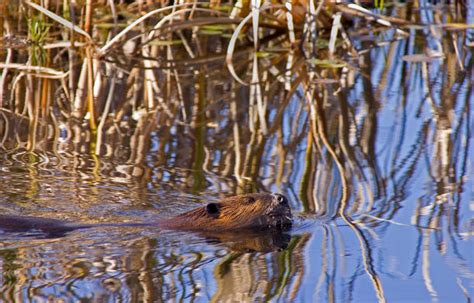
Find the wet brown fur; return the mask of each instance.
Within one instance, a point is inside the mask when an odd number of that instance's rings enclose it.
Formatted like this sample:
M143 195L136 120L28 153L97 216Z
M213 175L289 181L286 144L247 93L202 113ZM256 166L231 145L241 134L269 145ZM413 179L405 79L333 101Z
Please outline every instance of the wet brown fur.
M291 224L291 211L287 201L283 196L285 202L278 202L278 195L267 193L255 193L253 194L239 195L226 198L217 203L211 203L205 206L197 208L162 222L165 227L178 229L212 231L224 231L243 229L269 229L274 227L284 229L288 228ZM212 210L216 210L215 214Z

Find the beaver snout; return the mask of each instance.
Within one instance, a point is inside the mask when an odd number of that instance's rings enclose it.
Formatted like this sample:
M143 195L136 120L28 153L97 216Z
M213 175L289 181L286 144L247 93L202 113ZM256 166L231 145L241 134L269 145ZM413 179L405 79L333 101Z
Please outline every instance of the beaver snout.
M289 204L288 200L284 195L277 193L273 193L272 195L275 201L279 204L283 206L289 206Z

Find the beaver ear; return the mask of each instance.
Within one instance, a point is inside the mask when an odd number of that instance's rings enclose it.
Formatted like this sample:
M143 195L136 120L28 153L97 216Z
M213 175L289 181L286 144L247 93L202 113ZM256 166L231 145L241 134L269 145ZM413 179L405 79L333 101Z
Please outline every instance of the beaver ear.
M255 198L251 196L249 196L245 198L245 202L248 204L251 204L256 202Z
M215 215L219 213L220 208L219 204L215 203L208 203L206 206L206 212L211 215Z

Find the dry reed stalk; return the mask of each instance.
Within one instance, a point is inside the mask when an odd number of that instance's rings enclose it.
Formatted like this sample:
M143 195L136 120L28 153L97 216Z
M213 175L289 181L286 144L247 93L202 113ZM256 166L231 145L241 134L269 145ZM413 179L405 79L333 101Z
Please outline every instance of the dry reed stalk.
M241 84L243 85L247 85L249 84L245 82L236 74L232 60L235 46L238 38L239 33L240 33L245 25L250 19L253 16L250 14L244 18L237 27L234 32L229 42L229 44L227 50L226 61L227 67L233 78Z
M7 53L5 60L5 65L6 65L3 69L0 78L0 108L2 108L6 94L5 86L6 84L6 80L8 73L9 70L8 65L10 65L12 58L12 53L13 53L11 48L6 49ZM10 36L9 23L3 20L3 14L5 10L5 8L4 4L0 4L0 11L2 16L0 16L0 37L3 37L3 33L4 29L8 36L9 34ZM0 68L2 67L1 65Z
M155 106L155 92L158 94L160 91L156 78L153 72L151 60L144 60L145 72L144 70L145 86L145 93L146 97L145 102L145 107L149 110L153 109ZM143 48L143 52L145 52L145 48ZM144 54L146 58L146 53L144 53Z
M31 84L30 88L32 92L31 91L31 96L32 100L31 107L29 113L30 117L29 126L29 134L27 148L28 151L32 152L36 149L37 133L39 119L39 115L41 103L41 89L34 90L35 85L33 79L31 79ZM41 88L41 79L37 79L36 83L36 87Z
M40 89L41 87L41 94L40 92L41 102L41 117L45 119L48 115L49 116L51 97L51 84L49 79L42 79Z
M455 52L458 65L461 71L464 71L465 69L463 62L461 58L458 45L458 44L455 42L459 40L457 32L453 32L451 33L452 37L452 42L453 48Z
M90 35L88 36L92 36L92 17L93 5L92 0L86 0L85 9L85 19L84 30Z
M306 57L311 59L316 58L317 52L317 40L318 36L317 25L317 18L322 8L325 1L320 1L318 6L316 9L314 2L316 0L309 0L309 8L306 19L304 24L303 33L304 40L309 44L309 52L306 52L306 48L303 46L302 50L306 55ZM311 73L314 71L310 70L308 75L312 78Z
M238 183L240 184L244 183L240 172L241 168L241 161L240 132L238 122L237 108L236 97L234 91L232 90L230 105L230 110L233 127L233 135L235 160L234 169L234 175Z
M349 3L351 4L329 4L333 7L338 11L342 13L360 17L365 19L369 21L374 21L385 27L390 28L395 28L396 32L400 35L405 37L409 35L404 31L396 27L395 25L400 25L413 24L405 20L397 18L389 17L374 13L357 4Z
M289 40L292 45L294 45L296 41L295 32L294 32L293 13L293 9L292 0L285 0L285 6L287 10L286 16L289 35Z
M87 64L88 66L87 59L84 59L82 65L81 71L80 71L77 83L77 88L75 92L75 98L73 102L72 111L72 116L76 117L78 119L82 119L84 108L84 102L86 94L86 86L88 69Z
M184 101L183 91L181 82L179 76L178 71L175 69L173 73L176 85L177 93L179 104L178 104L181 109L182 118L184 124L188 120L188 116L186 111L186 107ZM170 49L168 52L171 57L172 53Z
M250 0L251 11L252 19L253 31L253 35L254 49L256 50L258 49L259 41L259 19L261 3L261 0Z
M108 89L106 101L105 105L97 130L97 141L95 153L96 155L100 155L101 151L102 143L102 139L104 135L104 133L103 128L107 120L108 115L110 110L112 101L115 94L115 87L116 83L117 75L114 71L114 67L109 65L107 65L109 68L109 72L113 74L111 79L110 80L110 88Z
M189 56L192 59L196 58L196 54L195 56L194 52L184 36L181 30L179 30L178 33L179 36L181 41L182 41L183 45Z
M243 9L243 0L237 0L235 3L229 16L232 19L238 18L241 14Z
M5 69L13 69L28 72L28 74L34 75L36 77L40 78L59 79L67 77L69 73L62 72L51 68L39 66L33 66L28 64L8 63L0 63L0 68Z
M52 125L53 137L51 141L54 143L51 146L52 151L59 163L58 162L58 166L62 160L62 156L58 153L59 147L59 141L60 133L59 124L57 119L53 111L49 111L49 115L52 122L51 125Z
M93 88L93 92L95 108L97 110L101 108L102 108L102 104L105 102L103 96L105 94L106 80L107 79L104 79L103 75L100 71L100 66L101 62L98 60L94 58L92 58L92 64L94 77ZM106 63L105 63L103 65L106 70ZM96 122L98 118L97 116L101 114L97 114L96 117Z
M85 51L86 51L86 57L85 59L87 63L87 108L89 115L89 122L92 133L95 135L97 128L95 113L94 90L93 92L94 84L94 80L95 74L94 76L93 60L91 50L88 46Z
M6 5L7 3L2 1L1 3L0 1L0 37L4 37L5 36L4 31L4 25L6 24L5 20L6 12Z
M336 51L336 46L337 38L339 30L342 26L341 25L341 20L342 14L340 13L336 13L333 18L333 22L331 30L330 38L328 48L330 58L332 58L334 55Z
M0 124L0 128L1 132L0 133L3 133L3 136L0 142L0 147L3 149L7 148L5 143L9 137L10 126L9 119L5 113L6 112L10 112L4 109L0 108L0 114L3 118L4 122L4 124Z
M285 88L287 91L291 91L292 75L293 67L295 55L293 50L291 49L288 54L288 56L286 66L285 79L284 77Z
M258 62L257 53L254 53L253 59L252 74L252 81L250 87L250 93L249 100L255 100L251 103L256 104L256 112L253 117L255 117L253 126L258 120L261 132L265 135L269 132L268 131L265 114L266 110L266 106L263 101L260 80L260 74L258 70ZM255 127L252 128L256 131Z

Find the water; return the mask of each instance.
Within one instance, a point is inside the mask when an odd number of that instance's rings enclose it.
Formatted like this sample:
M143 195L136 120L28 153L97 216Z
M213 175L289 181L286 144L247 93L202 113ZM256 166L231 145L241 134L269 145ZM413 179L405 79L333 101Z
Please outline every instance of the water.
M223 58L227 40L209 32L197 35L188 41L198 57L191 60L183 46L151 45L134 40L138 49L149 47L151 51L171 51L159 63L146 61L146 56L131 56L119 47L99 63L94 85L97 132L91 130L91 119L79 85L83 49L68 49L68 59L50 54L60 71L71 67L74 81L64 82L10 69L3 82L7 88L0 113L0 213L50 218L79 223L98 223L97 227L54 236L38 232L0 232L0 302L155 302L166 301L209 302L471 302L474 294L473 109L473 52L465 32L442 31L439 37L430 30L406 28L410 36L378 46L374 43L393 40L396 32L367 33L363 25L354 24L350 32L355 48L365 50L342 69L329 60L330 69L291 51L285 41L265 44L258 57L246 49L234 57L234 66L240 76L259 85L242 86L230 76ZM279 192L288 197L296 218L294 227L287 233L198 233L163 230L154 226L99 226L103 223L152 222L228 196L250 192ZM23 49L10 49L17 63L34 56ZM283 77L287 61L293 62L290 78ZM443 58L425 56L426 51L443 51ZM154 68L152 76L141 67L148 63ZM448 11L421 11L439 17ZM252 70L254 59L259 62L259 71ZM0 49L0 58L5 61L8 54ZM399 13L403 5L390 8ZM338 52L341 63L346 53Z

